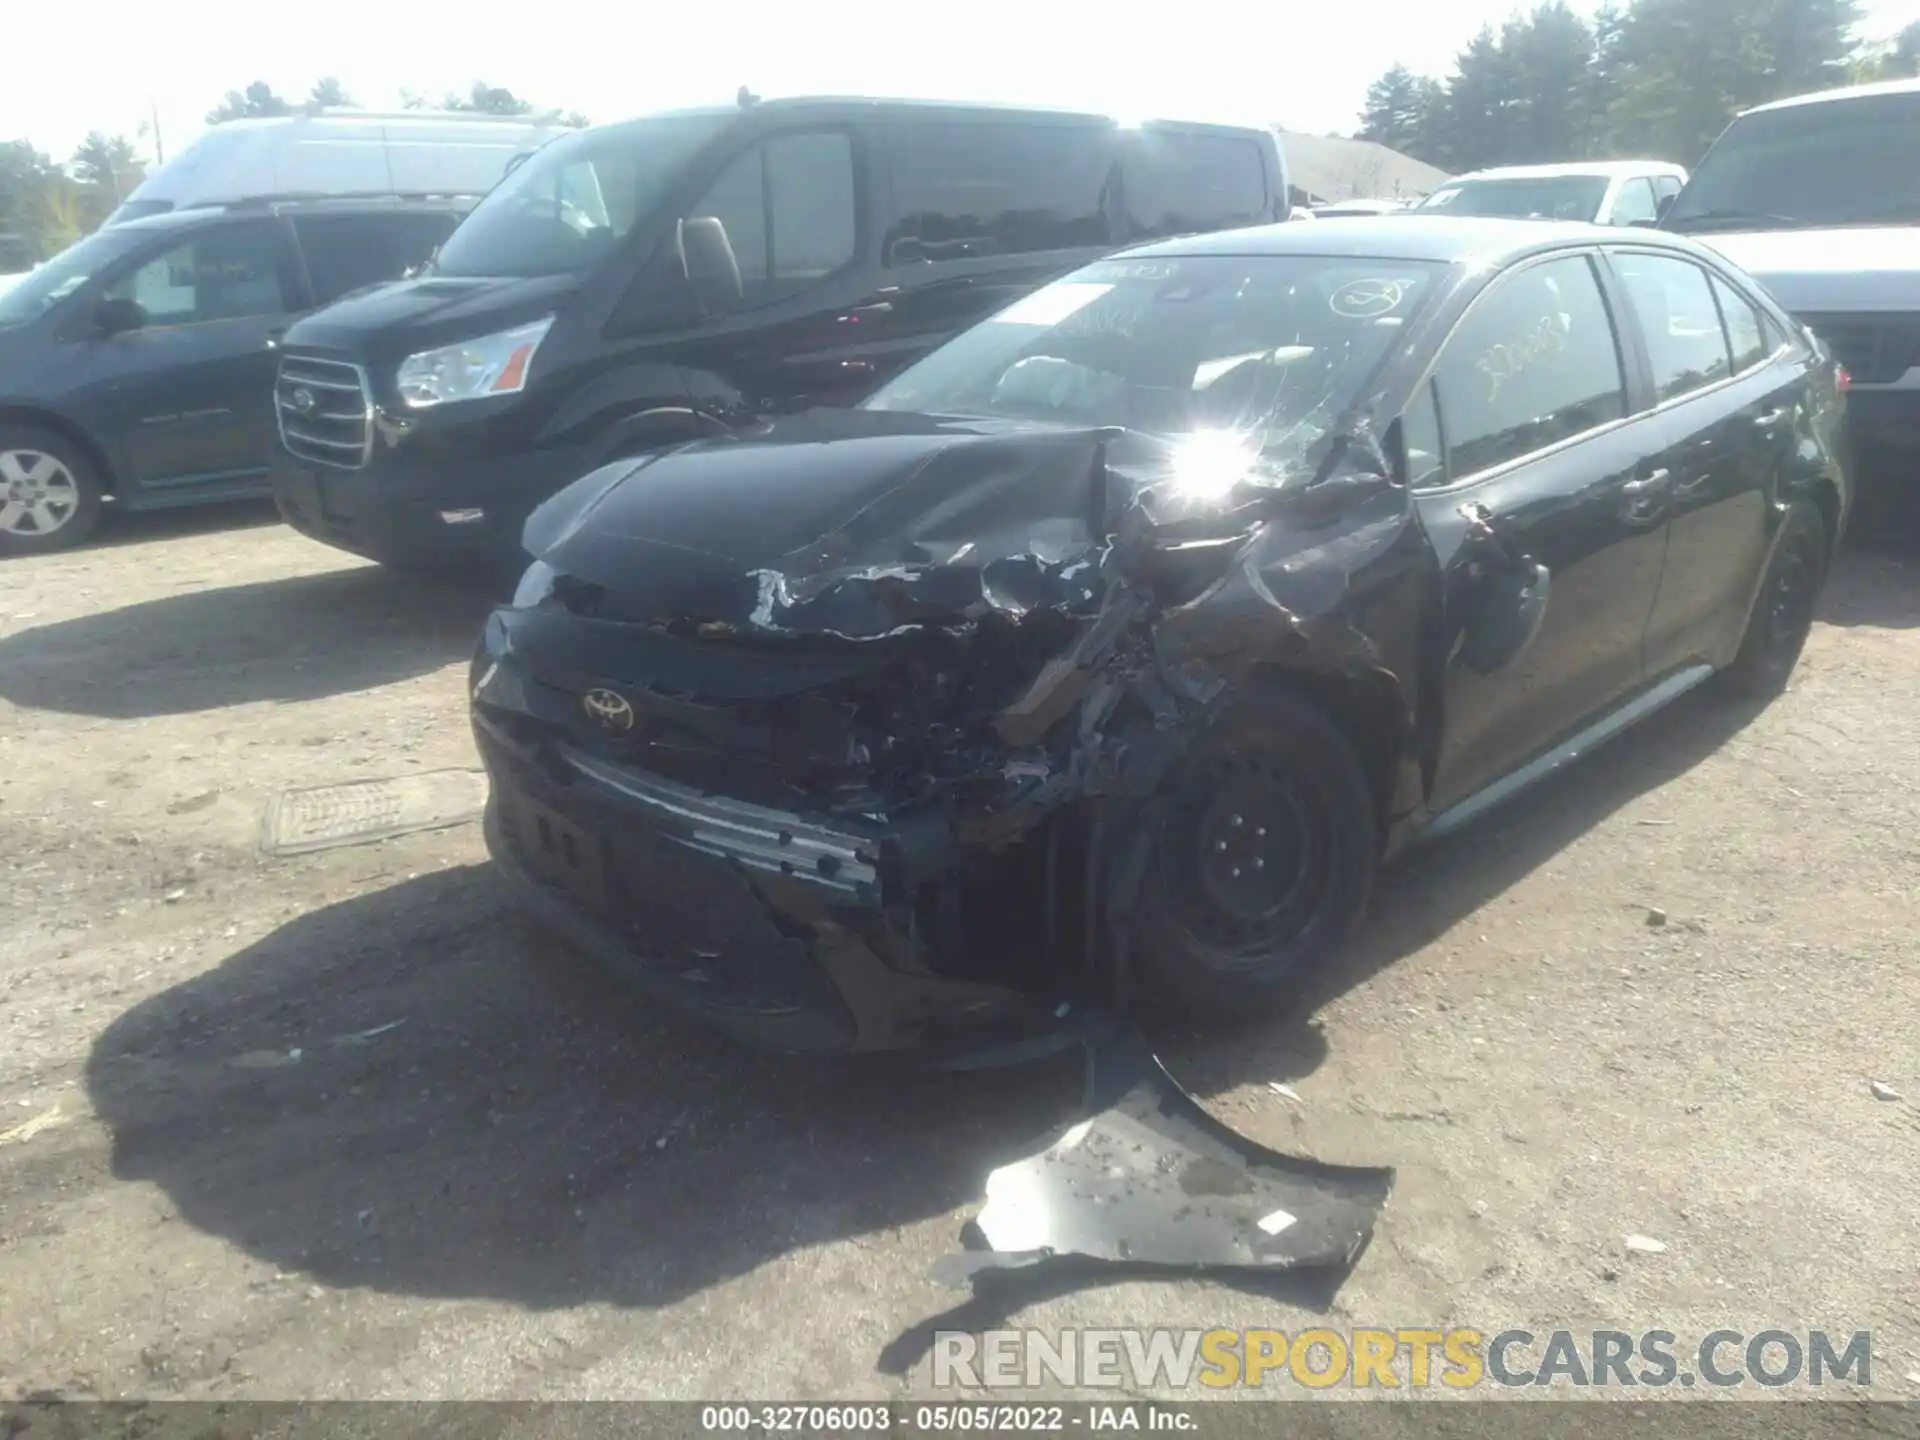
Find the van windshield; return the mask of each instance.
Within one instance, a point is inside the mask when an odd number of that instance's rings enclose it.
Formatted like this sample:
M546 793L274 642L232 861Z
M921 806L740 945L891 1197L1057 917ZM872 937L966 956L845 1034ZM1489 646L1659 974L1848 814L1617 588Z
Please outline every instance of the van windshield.
M623 242L697 150L727 128L732 115L658 117L589 130L550 142L508 174L473 210L442 246L433 273L457 276L550 276L582 272L607 257Z
M1567 175L1536 177L1486 178L1441 186L1419 204L1418 209L1449 214L1506 218L1544 218L1591 222L1597 215L1610 183L1605 175Z
M1707 153L1664 219L1665 229L1687 231L1920 223L1920 93L1900 93L1803 104L1749 115L1734 122Z
M0 329L30 323L83 286L102 269L146 241L146 233L104 228L77 242L0 293Z

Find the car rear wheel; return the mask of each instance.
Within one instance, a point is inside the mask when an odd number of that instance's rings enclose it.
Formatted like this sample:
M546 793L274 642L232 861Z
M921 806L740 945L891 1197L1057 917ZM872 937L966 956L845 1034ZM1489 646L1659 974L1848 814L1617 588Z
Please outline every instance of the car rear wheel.
M92 534L101 520L102 487L94 467L78 448L58 434L34 427L0 426L0 554L19 555L54 551L79 544Z
M1218 1021L1270 1015L1294 1000L1302 974L1343 949L1364 914L1378 855L1373 790L1353 748L1323 711L1283 690L1254 694L1203 739L1169 784L1155 829L1154 847L1144 886L1138 956L1143 989L1197 1018Z
M1721 674L1727 690L1747 699L1770 699L1784 690L1807 640L1828 566L1829 548L1824 519L1816 506L1803 500L1790 507L1735 659Z

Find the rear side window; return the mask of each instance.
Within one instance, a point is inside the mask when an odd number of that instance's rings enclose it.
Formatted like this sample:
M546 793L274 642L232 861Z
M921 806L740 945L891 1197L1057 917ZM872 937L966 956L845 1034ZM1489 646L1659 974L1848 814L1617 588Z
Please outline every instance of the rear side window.
M1772 347L1766 340L1763 318L1754 306L1730 286L1715 276L1712 283L1726 327L1736 373L1742 372L1764 361Z
M1658 400L1664 403L1727 377L1733 369L1726 336L1706 271L1686 259L1623 250L1614 254L1614 264L1644 336Z
M1122 152L1121 173L1129 235L1136 238L1163 237L1255 223L1268 217L1267 179L1262 152L1253 141L1232 137L1148 131L1126 137Z
M1105 127L1046 124L924 122L903 126L898 138L893 178L898 219L888 235L887 260L891 264L962 259L1106 245L1111 238L1105 206L1115 159L1112 131Z
M1508 462L1625 416L1624 374L1614 329L1590 260L1577 256L1533 264L1495 281L1448 338L1433 375L1450 477L1461 479Z
M455 217L449 214L413 213L405 214L317 215L294 218L293 225L305 260L316 303L322 306L364 287L398 279L410 269L425 262L454 227Z

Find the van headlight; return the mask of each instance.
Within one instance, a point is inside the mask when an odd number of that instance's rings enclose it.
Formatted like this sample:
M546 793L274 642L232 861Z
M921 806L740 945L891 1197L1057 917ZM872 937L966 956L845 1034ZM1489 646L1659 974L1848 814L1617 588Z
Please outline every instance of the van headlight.
M409 356L399 365L395 381L401 398L410 408L419 409L452 402L516 393L523 389L532 359L553 322L552 315L531 324Z

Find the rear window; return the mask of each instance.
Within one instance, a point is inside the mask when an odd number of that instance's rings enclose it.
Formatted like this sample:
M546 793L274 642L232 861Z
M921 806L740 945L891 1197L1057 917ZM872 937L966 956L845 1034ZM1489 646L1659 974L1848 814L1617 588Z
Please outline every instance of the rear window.
M1506 177L1467 180L1442 186L1420 203L1420 210L1484 217L1557 219L1573 221L1591 221L1596 218L1611 183L1605 175L1566 175L1539 177Z
M886 257L891 265L1100 246L1111 241L1106 202L1115 163L1114 129L1097 125L984 123L924 121L905 126L899 134L893 171L897 220L888 234Z
M452 214L409 213L403 214L319 215L299 217L293 221L317 304L326 305L348 293L402 277L409 270L423 263L454 228L455 218Z
M1121 173L1126 214L1131 237L1156 238L1256 223L1270 218L1266 171L1261 147L1248 138L1148 131L1128 138L1123 150Z

